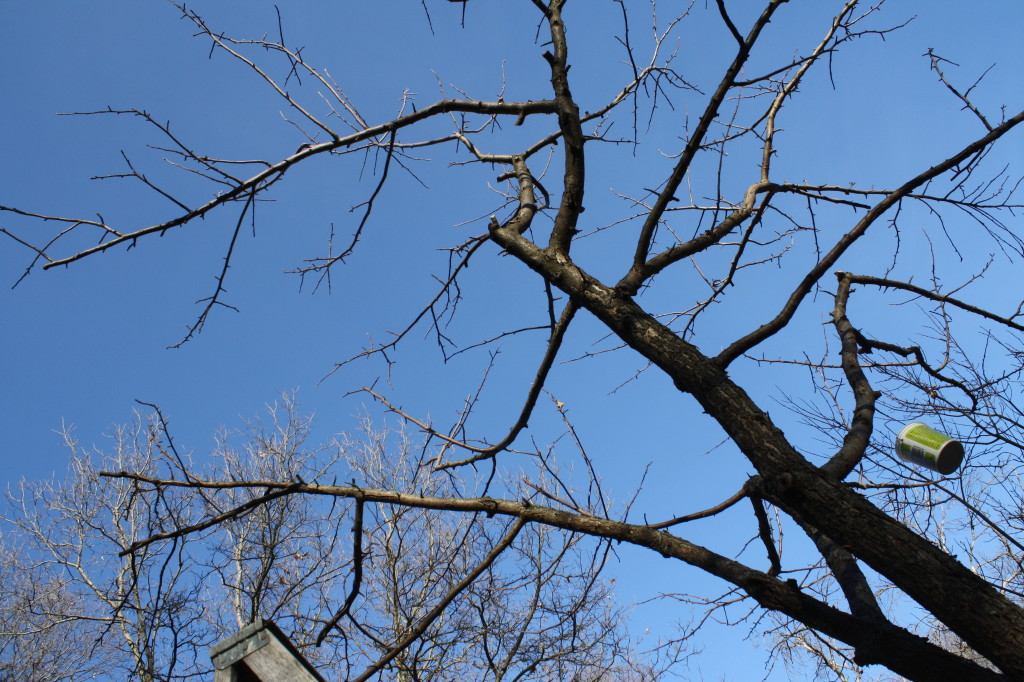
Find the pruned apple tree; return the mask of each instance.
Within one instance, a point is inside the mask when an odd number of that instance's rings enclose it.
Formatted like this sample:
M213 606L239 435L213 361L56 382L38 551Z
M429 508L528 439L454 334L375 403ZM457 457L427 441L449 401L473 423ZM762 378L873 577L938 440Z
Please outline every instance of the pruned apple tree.
M137 491L135 500L201 500L153 533L123 547L127 556L144 555L163 544L198 541L225 524L215 557L241 556L245 523L273 529L271 513L287 500L330 500L334 523L353 532L326 545L346 544L347 562L329 568L348 592L324 592L313 640L366 665L358 680L389 670L419 680L418 666L456 656L431 630L448 612L495 619L514 590L546 590L548 570L586 539L598 566L608 548L628 545L674 561L680 581L703 571L725 587L701 595L666 585L695 627L679 636L700 638L700 624L716 619L769 636L778 657L810 656L819 678L852 679L884 669L910 680L1024 680L1021 373L1024 368L1024 304L1014 278L1024 250L1012 146L1024 117L1019 88L1001 86L1010 64L972 73L935 44L919 50L917 84L949 106L911 116L948 116L945 135L909 148L888 137L893 112L870 105L893 95L856 77L858 61L882 60L913 23L885 2L542 0L442 2L388 4L419 19L422 40L495 77L486 93L436 75L437 95L390 85L427 68L393 44L386 64L326 64L286 33L291 6L268 16L267 33L245 37L209 22L200 5L179 5L181 18L210 53L274 97L284 119L265 156L222 156L197 146L154 111L117 107L83 113L145 126L167 170L124 155L124 191L156 192L168 209L123 223L94 212L70 216L6 201L0 231L26 249L28 277L128 248L160 249L160 235L223 230L222 262L181 343L202 343L203 328L223 323L240 244L254 228L317 232L325 246L291 268L303 286L347 297L397 279L412 248L434 269L433 290L409 281L390 324L324 370L333 381L423 434L426 444L409 470L385 476L386 465L350 460L348 481L325 469L313 477L251 467L211 474L171 455L158 471L110 470L101 475ZM601 471L609 458L560 396L567 359L609 373L606 389L643 384L646 400L671 405L676 421L616 426L632 432L634 484L659 460L691 457L689 433L720 433L716 473L645 481L638 496ZM260 215L306 170L364 186L364 199L335 224L310 224L296 205L286 226L262 225ZM400 353L420 342L444 357L469 397L451 422L406 407L392 377L417 375ZM892 447L895 433L917 419L963 442L968 455L958 470L945 475L901 461ZM212 571L237 595L240 619L255 614L260 565L235 561ZM547 654L584 645L572 629L555 629L516 679L553 674ZM516 645L514 630L475 653L481 674L503 680ZM488 377L508 357L516 363L517 391L486 392ZM532 577L494 574L491 564L514 552L535 563ZM381 68L379 91L352 93L352 70ZM530 608L573 614L573 593L556 591ZM403 532L403 522L429 512L449 519L448 525ZM471 353L490 354L482 377L453 369ZM379 367L379 383L345 384L354 365ZM350 281L345 266L366 253L382 265ZM401 627L363 609L374 589ZM594 615L585 646L596 647L611 624ZM710 507L691 503L707 488L729 491ZM367 581L381 559L407 572ZM459 560L440 560L449 546L474 547ZM402 207L400 224L384 222L385 204ZM402 577L441 571L446 580L428 583ZM611 352L632 370L608 369L602 357ZM830 96L856 90L838 114ZM338 25L338 40L366 25ZM446 188L443 200L427 200L435 183ZM275 608L291 608L279 589ZM670 439L678 449L650 449Z

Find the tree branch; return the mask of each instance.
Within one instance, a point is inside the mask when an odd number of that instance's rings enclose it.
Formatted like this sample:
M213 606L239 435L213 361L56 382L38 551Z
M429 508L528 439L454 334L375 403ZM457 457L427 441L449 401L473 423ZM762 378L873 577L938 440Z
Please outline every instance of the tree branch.
M391 505L516 517L515 531L529 521L598 537L618 540L645 547L702 569L741 588L763 607L779 611L856 648L860 665L879 663L912 679L946 681L951 673L955 679L999 680L1003 678L940 648L924 639L895 626L883 626L840 611L808 595L790 584L665 532L645 526L559 510L529 503L491 498L444 498L351 486L267 481L189 481L165 480L128 472L101 472L101 476L134 480L165 488L206 488L210 489L263 488L272 491L254 500L252 504L263 504L274 496L299 494L326 495ZM131 552L152 543L197 532L198 524L173 533L156 535L132 547ZM486 567L482 565L446 596L445 606ZM504 547L500 544L488 556L490 563ZM937 667L945 672L941 679L933 674ZM510 543L514 537L511 531L503 541ZM432 611L428 618L436 618L437 613ZM404 638L399 646L408 645Z
M579 110L574 100L569 86L568 73L568 52L564 24L560 12L566 0L551 0L546 15L550 30L554 53L545 51L543 55L551 70L551 83L555 96L559 125L564 142L563 194L551 233L548 248L567 257L572 239L575 235L578 217L583 210L585 169L584 158L584 141Z
M328 633L350 612L352 606L360 592L362 582L364 553L362 545L362 540L364 532L363 525L363 509L365 502L360 499L356 499L352 530L353 534L353 583L349 593L343 605L328 623L324 625L316 639L316 646L321 646Z
M1024 121L1024 111L1022 111L944 161L926 170L889 193L872 208L866 214L854 227L837 241L831 250L822 257L815 267L811 269L792 293L776 317L729 345L714 358L715 363L722 367L728 366L731 362L780 330L792 319L801 303L821 278L838 260L868 229L882 215L917 188L957 166L990 146L994 142Z
M850 292L851 278L847 273L837 273L839 284L835 297L835 306L832 316L834 325L841 342L841 356L843 369L855 398L855 408L842 447L821 469L827 475L839 480L844 479L862 459L870 442L875 411L875 401L881 395L872 389L858 359L859 348L858 335L846 315L846 307Z
M788 0L771 0L755 22L745 40L741 42L737 53L708 102L702 115L664 187L659 194L640 231L632 266L624 279L628 281L623 290L629 293L645 279L645 267L656 229L670 203L676 200L675 195L697 153L701 149L708 131L727 95L734 85L736 77L746 62L758 37L777 9Z
M433 622L444 612L445 608L482 574L513 542L526 523L525 519L517 518L510 529L502 539L466 577L452 588L439 603L418 622L386 655L370 666L358 677L352 682L364 682L369 679L420 637Z

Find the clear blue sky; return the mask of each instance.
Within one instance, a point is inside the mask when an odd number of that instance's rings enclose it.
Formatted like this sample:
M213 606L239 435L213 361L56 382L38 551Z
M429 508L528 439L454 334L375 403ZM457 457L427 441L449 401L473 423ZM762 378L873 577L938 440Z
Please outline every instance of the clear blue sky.
M201 309L193 302L211 294L234 217L224 214L140 244L128 253L120 248L55 271L35 272L11 291L32 253L10 240L0 239L2 327L0 356L3 483L63 473L67 457L53 431L72 423L81 441L100 443L108 425L128 420L136 399L158 403L170 415L175 435L201 459L219 425L235 428L282 392L297 388L305 409L318 413L321 438L352 428L365 400L344 394L383 376L381 363L359 362L319 382L336 363L402 325L425 299L446 258L439 249L483 231L484 222L455 226L488 214L495 201L476 169L448 168L442 150L428 152L439 161L417 169L428 190L402 174L383 191L362 249L335 275L332 295L301 290L289 269L322 252L332 221L340 237L349 234L359 215L348 211L374 189L371 167L359 179L360 159L316 163L290 172L239 244L225 300L241 311L216 310L202 334L179 350L170 350ZM120 151L188 196L201 196L202 187L160 166L162 155L145 147L162 143L142 121L125 117L56 117L57 112L144 108L209 155L276 159L293 151L304 140L279 116L281 106L251 73L208 49L171 4L154 0L7 2L0 3L0 79L5 99L0 111L0 203L57 215L102 215L128 228L171 216L172 205L126 180L90 181L91 176L125 171ZM961 65L953 74L967 83L996 63L977 95L984 106L1020 108L1024 92L1020 63L1024 6L1015 0L943 1L892 1L875 24L884 27L920 15L888 40L866 39L848 46L833 62L834 91L824 69L809 79L783 118L779 173L791 179L884 186L944 158L980 130L937 84L922 53L931 48ZM544 64L532 39L535 23L529 2L470 1L460 28L461 4L429 0L435 36L417 0L348 3L310 0L280 4L286 36L311 62L327 67L371 123L393 117L407 88L421 107L439 97L438 82L457 85L479 99L493 99L507 78L506 99L547 97ZM621 352L558 366L549 388L568 408L618 501L629 498L648 462L653 462L638 509L653 520L706 508L736 491L747 468L729 447L703 456L721 438L663 378L647 374L611 394L640 367L635 356ZM449 424L489 360L486 351L465 353L446 365L420 330L398 353L399 364L387 392L414 414ZM523 324L543 324L540 284L490 247L480 255L467 282L489 293L470 299L454 330L465 345ZM572 0L567 15L575 90L583 108L609 98L626 78L612 36L618 6L602 0ZM669 134L590 174L587 220L625 210L608 189L629 192L658 183L668 167L656 150L673 151ZM536 336L507 341L474 429L496 441L510 420L504 410L524 392L543 340ZM706 91L720 72L731 39L698 1L691 24L682 25L679 70ZM622 564L614 566L626 601L665 592L723 589L696 572L621 550ZM813 47L835 2L792 0L770 27L768 60ZM277 34L272 2L190 2L216 28L235 35ZM762 320L789 283L778 272L762 290L762 299L736 302L707 333L704 347ZM757 657L710 657L692 670L695 679L747 679ZM788 387L769 372L746 366L735 371L751 392L768 402ZM610 347L597 325L585 319L570 336L567 358ZM709 541L739 522L738 544L750 534L745 511L684 533L691 541ZM597 241L577 251L594 271L620 272ZM647 2L630 2L638 41L648 29ZM542 443L556 434L549 409L531 433ZM1008 160L1020 160L1024 147L1018 133L999 152ZM677 117L696 117L701 99L675 101ZM873 267L871 251L858 251L843 265ZM811 320L799 330L820 347L821 327ZM40 230L0 213L0 227ZM1006 270L1001 281L1019 292L1020 274ZM649 616L637 615L664 627L665 611Z

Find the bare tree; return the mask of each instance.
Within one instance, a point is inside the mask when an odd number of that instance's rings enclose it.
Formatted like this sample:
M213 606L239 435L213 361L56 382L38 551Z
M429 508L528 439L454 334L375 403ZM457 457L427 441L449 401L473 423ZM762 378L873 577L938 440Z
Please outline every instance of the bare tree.
M61 681L87 677L109 669L112 657L107 650L95 644L102 627L86 617L86 604L78 603L62 577L36 570L26 561L24 548L3 544L0 548L0 660L0 674L5 679Z
M654 679L677 663L683 648L676 644L645 652L627 630L628 616L600 575L611 551L605 542L595 546L581 534L563 533L544 526L488 522L486 514L452 515L416 507L371 505L357 513L357 533L362 533L362 586L358 602L344 614L349 624L329 637L365 653L367 670L355 670L361 680L390 658L397 679L414 680L482 679L487 680L615 679ZM419 449L401 434L391 448L386 432L375 431L365 422L363 438L348 445L345 456L357 480L367 487L395 490L413 489L437 498L467 493L467 486L486 491L486 480L463 480L421 465ZM500 557L493 552L511 537L515 540Z
M151 478L161 470L190 477L193 468L170 434L160 410L114 432L114 452L83 452L68 433L72 469L64 483L22 484L5 519L11 535L22 542L17 551L3 545L0 568L6 578L0 597L0 664L11 677L33 681L71 679L123 669L125 678L149 681L191 679L209 674L208 646L259 617L274 619L323 674L343 679L380 674L401 679L589 679L641 670L648 678L672 666L679 646L645 654L629 634L623 614L600 572L609 550L543 527L518 529L514 556L493 556L493 529L475 520L422 509L397 509L395 514L357 513L352 526L341 524L336 499L282 494L240 486L166 497L134 479L106 480L96 476L99 465ZM207 477L304 481L347 474L375 483L410 483L427 492L451 491L452 477L417 466L415 443L364 424L363 434L315 448L305 446L313 420L300 415L291 395L239 434L221 433ZM140 552L131 548L153 534L175 535L181 526L208 526L205 516L219 518L216 528ZM342 618L354 627L332 628ZM468 573L480 579L463 586Z
M342 592L351 561L347 545L349 533L332 515L332 505L318 504L317 500L287 496L255 506L250 513L233 515L217 528L217 535L205 560L211 579L210 615L218 633L231 633L260 617L273 620L305 651L324 621L330 617L329 603ZM299 415L293 395L269 407L267 418L251 422L236 446L237 434L219 433L212 475L229 479L315 480L326 475L336 476L342 465L342 451L334 444L311 449L306 443L313 420ZM203 497L208 514L215 515L250 504L261 495L260 491L240 489ZM331 671L332 657L310 649L306 657L326 674Z
M148 682L189 677L207 666L205 650L213 641L203 622L203 585L183 538L145 552L124 555L124 550L142 538L176 528L190 517L191 497L147 496L138 485L127 480L106 484L98 478L98 467L113 467L157 474L161 451L159 422L139 418L129 427L118 428L111 437L113 449L105 454L81 449L70 432L64 432L71 459L68 477L63 481L24 483L8 496L11 510L3 516L18 544L18 553L6 555L2 569L18 576L9 586L31 586L4 601L3 618L18 618L30 628L13 631L11 661L23 660L26 650L41 658L24 680L77 679L93 670Z
M780 651L809 650L829 676L856 679L866 665L879 665L910 680L1024 679L1024 589L1020 584L1019 392L1023 303L985 305L982 275L1005 272L1024 252L1024 240L1013 222L1017 178L991 159L1024 115L982 103L980 77L960 82L951 63L931 50L923 57L935 80L970 120L891 175L886 144L874 148L881 184L853 185L840 168L814 169L811 181L779 159L796 130L781 134L784 118L814 104L797 96L802 85L845 53L898 38L902 19L885 21L880 3L830 2L834 14L810 35L777 32L803 11L796 2L765 0L757 14L722 0L669 17L622 2L587 4L621 14L614 63L600 65L619 83L584 95L570 68L570 38L588 31L581 2L525 0L504 7L510 22L528 10L539 25L548 81L520 99L480 99L448 86L429 104L405 92L393 117L367 116L332 76L283 38L233 39L184 4L179 9L213 51L229 56L278 95L302 143L294 153L257 160L218 158L196 149L160 120L140 109L106 110L95 114L139 117L153 128L173 165L210 182L206 196L182 195L132 166L122 175L174 202L173 216L123 227L95 217L64 217L18 207L1 207L36 230L57 225L46 238L13 226L3 231L35 252L30 267L54 268L223 215L231 234L222 270L183 342L199 333L223 300L236 241L260 200L271 197L287 172L318 157L375 159L377 176L347 238L295 268L304 279L325 285L371 230L376 199L401 168L410 172L426 149L479 171L478 184L505 183L493 208L479 219L453 205L452 223L487 226L453 245L437 290L390 339L353 355L386 363L417 327L427 328L444 355L541 330L546 337L521 403L503 406L508 428L481 435L472 418L482 399L477 391L454 424L437 426L374 387L364 393L424 432L433 446L423 459L433 475L479 466L497 472L516 453L529 453L541 466L527 470L528 495L511 480L422 488L418 473L373 484L373 476L343 484L325 479L200 477L185 466L171 475L113 469L106 476L143 487L149 500L242 495L198 520L129 544L132 554L181 541L288 497L346 499L356 528L349 594L319 637L362 637L368 676L391 661L410 676L416 655L434 658L443 639L422 639L460 595L486 616L490 566L525 549L529 559L556 556L583 536L637 545L722 579L732 591L702 601L708 618L746 608L744 620L780 637ZM523 444L570 328L589 318L640 359L637 373L659 373L692 400L679 408L710 417L745 463L721 472L737 492L710 509L663 520L642 518L630 507L610 507L589 473L584 494L558 471L593 470L587 451L553 461L545 449ZM522 266L513 312L538 288L534 309L512 316L504 330L456 348L450 329L475 292L486 311L502 293L469 278L467 267L488 254L505 254ZM474 561L423 591L392 574L386 620L360 619L352 609L363 594L362 537L373 537L376 550L421 578L447 570L429 553L452 539L473 548ZM890 450L894 426L924 415L971 447L969 462L956 476L929 475L902 464ZM725 540L713 549L689 541L680 529L734 512L743 501L751 536L767 557L756 560ZM715 76L684 71L673 45L680 27L699 19L727 45ZM438 533L411 532L427 551L405 550L396 529L416 520L423 510L465 516ZM790 412L772 416L750 377L754 369L780 372ZM586 213L593 177L612 177L622 204L613 215ZM496 678L515 668L496 665L513 649L494 640L484 659ZM645 175L616 177L632 154L644 157ZM875 322L889 303L902 305L898 326ZM803 536L801 551L781 552L781 533ZM640 16L654 29L642 40L635 31ZM859 248L873 254L868 269L853 256ZM542 585L546 569L539 564L530 585ZM764 317L744 327L755 305ZM825 318L827 334L810 333ZM446 665L459 657L441 649Z

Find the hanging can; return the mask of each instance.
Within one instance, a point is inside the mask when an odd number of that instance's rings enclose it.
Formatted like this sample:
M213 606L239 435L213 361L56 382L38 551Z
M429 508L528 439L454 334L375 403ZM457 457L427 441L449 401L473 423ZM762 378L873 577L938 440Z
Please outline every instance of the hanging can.
M925 467L945 475L951 474L960 466L965 454L963 445L958 441L919 422L913 422L904 426L896 438L896 452L902 460Z

